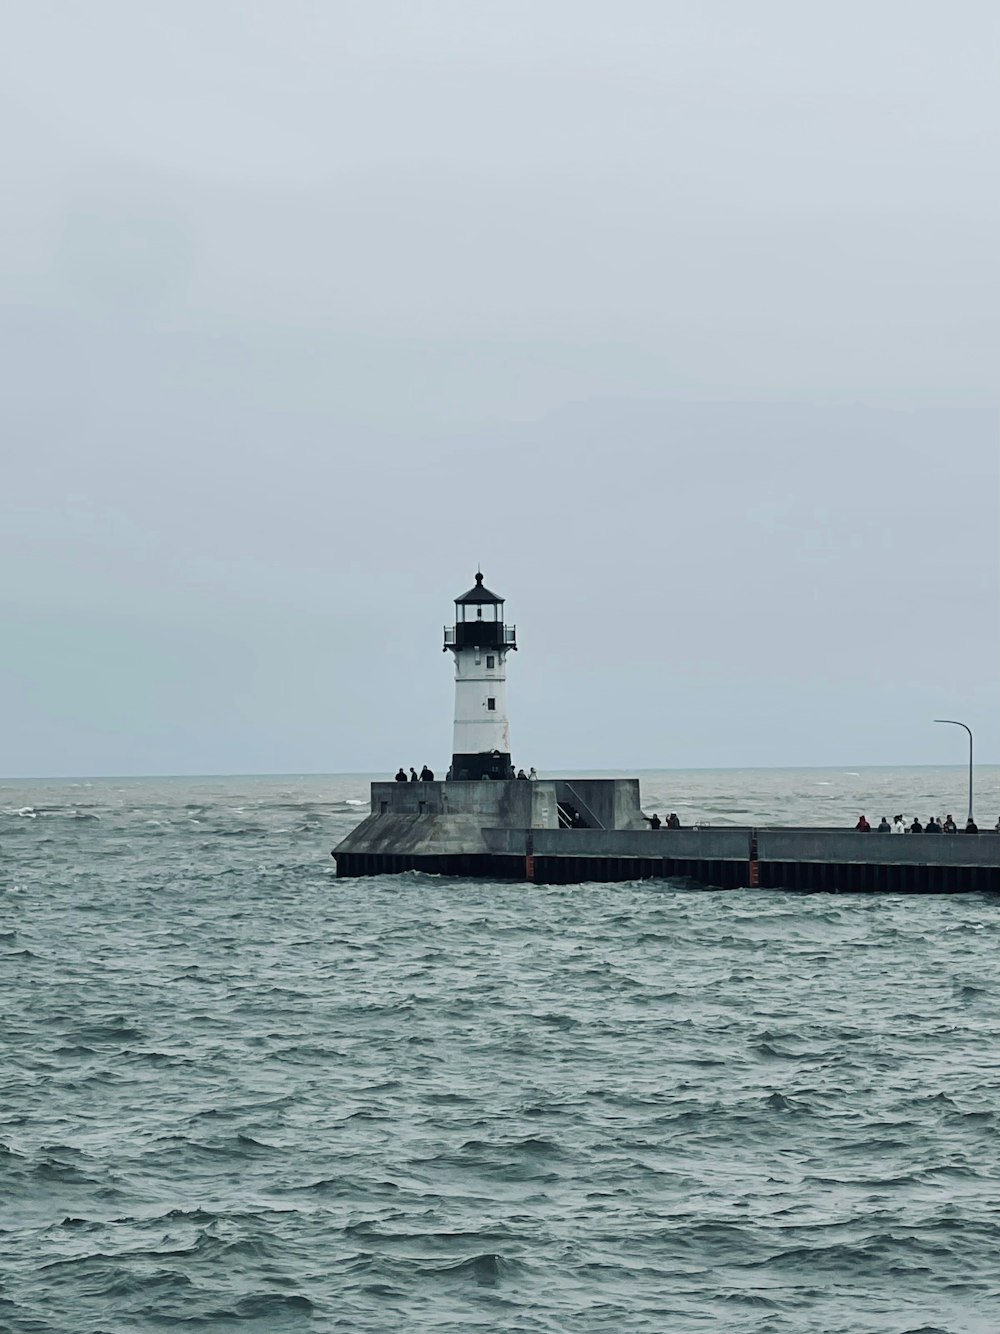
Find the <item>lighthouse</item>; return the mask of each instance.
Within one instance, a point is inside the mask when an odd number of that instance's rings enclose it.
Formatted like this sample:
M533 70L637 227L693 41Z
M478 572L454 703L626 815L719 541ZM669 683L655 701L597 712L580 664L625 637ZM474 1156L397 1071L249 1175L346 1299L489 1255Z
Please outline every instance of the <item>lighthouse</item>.
M455 624L444 629L444 650L455 654L455 705L453 751L450 777L455 780L512 779L514 774L511 762L509 732L506 704L506 658L509 650L516 650L516 627L506 625L504 618L504 600L484 586L482 573L477 573L474 587L455 600Z

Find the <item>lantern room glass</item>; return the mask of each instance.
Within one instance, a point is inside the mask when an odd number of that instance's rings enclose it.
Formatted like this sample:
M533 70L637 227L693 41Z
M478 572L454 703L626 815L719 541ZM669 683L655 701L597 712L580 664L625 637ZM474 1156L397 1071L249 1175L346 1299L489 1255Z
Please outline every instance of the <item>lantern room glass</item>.
M502 603L496 603L470 604L458 604L458 623L490 622L495 623L502 619Z

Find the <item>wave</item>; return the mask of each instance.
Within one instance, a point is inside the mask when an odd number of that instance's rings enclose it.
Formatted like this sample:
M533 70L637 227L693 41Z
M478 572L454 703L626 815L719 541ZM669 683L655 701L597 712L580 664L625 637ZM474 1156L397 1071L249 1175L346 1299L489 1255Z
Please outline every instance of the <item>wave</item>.
M311 1316L315 1310L314 1303L302 1294L266 1292L248 1295L237 1302L231 1307L211 1313L215 1319L254 1320L266 1320L279 1321L291 1313L300 1313Z
M509 1270L511 1265L501 1255L487 1252L442 1265L428 1265L423 1267L423 1272L451 1278L467 1279L484 1286L496 1286Z
M146 1039L146 1032L131 1023L122 1016L117 1016L104 1021L79 1025L70 1033L65 1034L67 1038L72 1038L76 1044L92 1046L104 1043L128 1042Z
M2 793L9 808L37 814L0 816L5 872L27 892L0 900L5 1067L0 1182L4 1268L0 1328L107 1331L188 1325L192 1331L414 1328L559 1330L770 1329L806 1334L835 1329L990 1328L1000 1230L990 1207L998 1128L989 1048L1000 928L995 898L872 898L834 906L808 897L680 892L668 882L551 887L420 875L332 881L328 832L357 821L361 787L354 781L302 783L303 801L256 783L130 785L120 807L110 792L95 823L72 822L87 803L28 787ZM814 789L814 771L783 779L787 804L732 779L697 809L824 811L868 782Z

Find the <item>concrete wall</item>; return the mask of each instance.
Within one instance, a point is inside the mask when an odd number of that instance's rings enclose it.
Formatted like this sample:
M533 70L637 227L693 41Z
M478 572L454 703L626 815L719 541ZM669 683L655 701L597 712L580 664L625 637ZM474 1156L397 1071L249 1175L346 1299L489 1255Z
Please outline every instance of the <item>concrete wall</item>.
M642 830L586 830L570 829L535 831L533 835L534 853L540 856L622 857L667 858L692 860L749 862L750 834L749 829L715 828L692 830L651 830L647 827Z
M1000 866L1000 835L932 834L898 835L824 829L773 830L759 829L757 837L758 859L763 862L821 862L833 864L847 863L954 866Z
M484 828L482 832L483 842L492 854L523 857L527 855L529 846L529 835L532 840L541 833L549 831L531 831L524 829L498 828Z
M477 814L486 824L496 827L527 828L559 828L557 802L577 807L588 821L593 817L605 829L649 829L639 808L639 779L577 779L500 782L453 782L413 783L377 782L371 785L371 814Z
M537 856L567 857L658 858L749 863L750 831L735 829L717 829L673 831L629 830L594 830L485 826L480 815L385 814L372 815L342 841L335 852L409 856L428 856L491 853L495 855L525 857L530 849Z
M639 779L556 779L555 784L558 800L568 806L575 806L590 825L592 815L601 828L608 829L648 829L640 809Z
M694 862L750 862L752 832L749 828L716 827L677 830L649 830L639 812L639 788L637 779L405 783L372 783L372 814L338 846L337 852L419 856L485 854L524 856L530 850L542 857L664 858ZM850 829L761 829L757 831L757 857L761 863L977 867L1000 868L1000 834L912 835L862 834ZM606 828L559 829L557 799L590 810Z
M491 851L484 839L481 819L476 816L411 815L388 814L370 816L340 843L333 855L354 854L413 856L481 855Z
M373 815L475 815L483 826L517 828L558 828L558 815L555 784L551 782L514 780L504 782L498 781L409 783L379 782L371 784L371 810Z

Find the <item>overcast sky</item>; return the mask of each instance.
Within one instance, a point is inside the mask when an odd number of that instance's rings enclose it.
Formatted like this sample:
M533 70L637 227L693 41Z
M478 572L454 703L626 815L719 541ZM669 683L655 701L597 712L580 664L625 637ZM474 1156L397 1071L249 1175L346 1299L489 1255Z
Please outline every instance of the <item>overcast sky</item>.
M0 494L0 772L10 775L394 770L400 763L447 767L454 679L440 630L480 565L519 628L508 688L515 762L541 768L962 762L963 734L930 723L941 715L970 721L982 760L1000 761L1000 428L1000 81L1000 7L992 0L848 2L670 0L310 0L5 0L0 52L2 483Z

